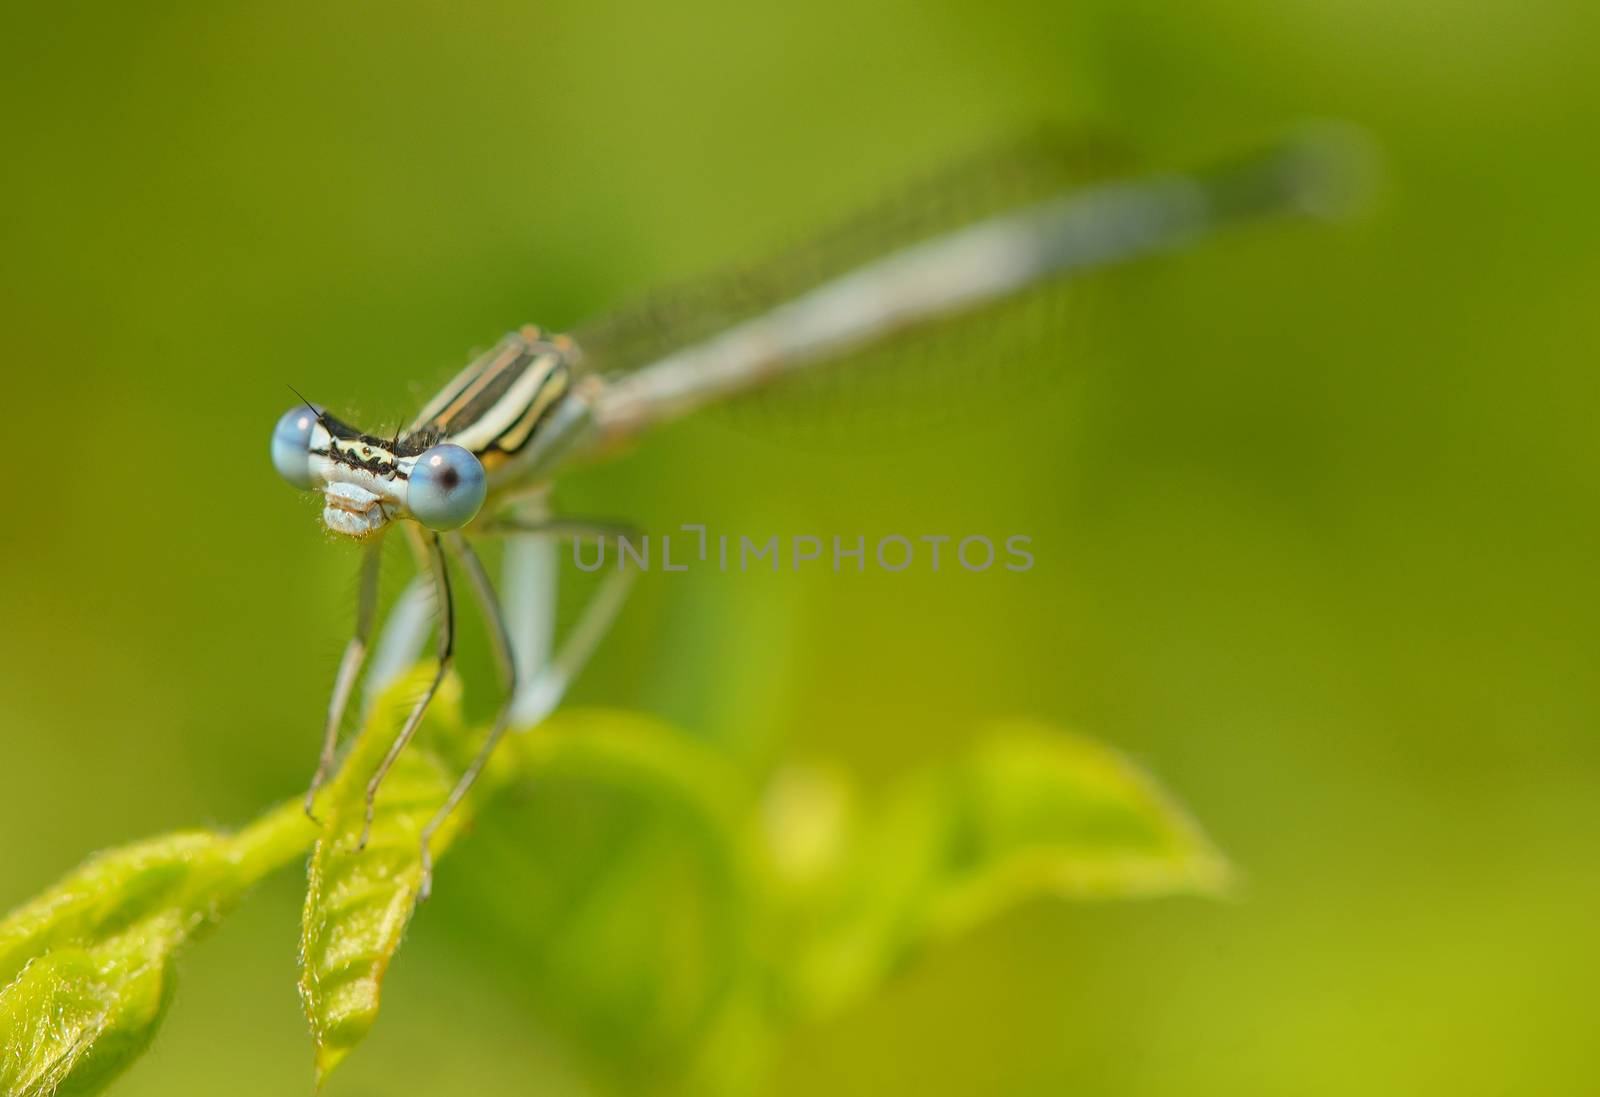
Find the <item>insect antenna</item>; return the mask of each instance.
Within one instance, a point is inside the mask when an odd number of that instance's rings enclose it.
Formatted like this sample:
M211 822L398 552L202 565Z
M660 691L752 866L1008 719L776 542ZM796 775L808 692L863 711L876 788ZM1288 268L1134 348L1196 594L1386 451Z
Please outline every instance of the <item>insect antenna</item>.
M311 410L319 423L324 423L324 413L320 410L291 385L286 385L292 393L310 410Z

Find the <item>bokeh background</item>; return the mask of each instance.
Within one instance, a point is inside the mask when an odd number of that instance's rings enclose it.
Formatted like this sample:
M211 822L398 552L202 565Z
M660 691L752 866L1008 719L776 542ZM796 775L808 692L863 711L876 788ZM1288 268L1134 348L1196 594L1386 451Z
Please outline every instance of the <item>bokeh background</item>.
M1094 335L1047 360L1062 379L944 441L876 447L863 435L825 446L716 414L674 427L563 489L565 509L755 533L1031 533L1039 564L1030 574L652 576L579 691L579 699L657 711L760 773L786 757L826 759L872 785L959 748L985 717L1025 713L1090 733L1135 755L1182 797L1244 873L1237 901L1027 906L910 970L881 996L779 1048L772 1094L1579 1094L1594 1086L1600 679L1594 672L1600 222L1592 112L1600 93L1595 6L1572 0L1460 4L904 0L653 4L14 4L0 34L0 356L7 434L0 544L0 906L23 900L98 847L195 823L237 823L303 786L352 603L354 557L272 473L265 442L292 385L364 422L394 422L477 348L520 322L562 327L663 281L765 250L951 155L1045 120L1095 122L1161 168L1203 161L1320 116L1360 122L1383 149L1387 168L1368 213L1350 224L1251 231L1117 275L1100 298ZM473 931L470 843L447 865L395 968L377 1030L330 1084L331 1093L585 1093L588 1082L527 991ZM279 876L185 959L177 1001L153 1051L121 1082L119 1093L295 1093L309 1088L310 1048L293 990L300 879Z

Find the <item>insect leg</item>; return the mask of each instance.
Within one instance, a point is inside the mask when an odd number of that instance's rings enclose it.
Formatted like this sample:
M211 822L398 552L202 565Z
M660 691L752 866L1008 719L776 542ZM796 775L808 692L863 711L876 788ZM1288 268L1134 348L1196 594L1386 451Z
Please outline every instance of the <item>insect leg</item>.
M428 556L435 582L439 620L437 629L438 647L438 666L427 689L414 705L404 725L366 786L364 822L358 848L364 848L369 837L374 816L376 795L384 779L401 752L412 738L448 669L454 650L454 606L447 563L439 534L433 534L427 540Z
M426 534L417 524L408 522L401 525L417 565L417 571L391 607L369 658L363 688L363 713L369 712L380 695L418 663L436 615L436 584L433 580Z
M369 637L376 612L382 547L381 538L374 540L365 547L360 567L355 631L345 648L337 674L328 712L323 744L318 766L305 795L304 809L307 816L316 822L313 806L315 797L330 773L334 760L339 731L348 702L367 655Z
M520 729L537 725L555 708L573 679L579 674L617 616L636 577L634 569L623 567L607 574L552 659L532 666L523 658L518 690L510 712L509 725ZM514 535L510 551L531 551L534 547L545 549L548 539L601 539L634 535L637 531L622 523L593 520L555 519L522 520L508 517L488 524L484 532ZM553 611L554 589L541 592L544 598L528 598L514 609L513 622L523 609L547 613ZM549 582L553 589L554 571L550 569Z
M506 536L500 575L500 590L520 683L531 681L548 662L554 642L558 597L559 568L558 549L554 539L542 535L513 532ZM535 524L549 518L543 493L513 502L514 513L523 523Z
M419 661L435 616L435 589L424 554L424 570L412 578L390 608L381 631L369 656L363 689L363 711L370 711L377 698Z
M465 571L471 591L485 617L490 629L493 654L502 682L504 697L484 743L445 801L421 832L421 881L418 894L419 901L427 898L431 890L432 865L431 846L432 837L468 793L493 754L506 729L517 688L517 668L509 632L500 602L482 562L467 540L458 533L449 537L450 547Z

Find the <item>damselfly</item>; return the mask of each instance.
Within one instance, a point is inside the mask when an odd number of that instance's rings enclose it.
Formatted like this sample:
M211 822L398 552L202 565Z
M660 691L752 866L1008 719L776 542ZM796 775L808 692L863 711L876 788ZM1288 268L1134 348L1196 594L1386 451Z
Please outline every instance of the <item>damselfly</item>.
M426 567L391 617L380 674L420 652L429 602L437 610L437 667L366 786L366 829L384 777L414 735L450 664L455 645L453 563L488 621L505 697L480 749L421 835L424 897L428 891L430 838L468 792L508 728L533 726L555 706L620 609L632 572L621 568L602 582L560 648L550 653L549 564L549 539L604 534L604 528L547 516L547 488L569 463L661 423L795 372L850 358L870 348L982 310L1050 279L1070 279L1189 243L1228 224L1278 215L1324 213L1343 193L1348 153L1320 138L1297 138L1246 159L1191 174L1117 176L1114 158L1089 145L1036 141L922 187L917 201L849 224L819 245L725 279L709 281L584 328L573 338L527 327L511 334L450 381L407 428L388 438L370 436L311 403L292 409L279 420L272 438L273 463L291 485L322 494L327 529L364 542L356 628L340 663L326 720L321 759L306 799L306 811L333 766L340 725L367 656L376 610L380 542L397 523L408 533ZM487 534L509 538L503 568L515 592L503 602L471 540Z

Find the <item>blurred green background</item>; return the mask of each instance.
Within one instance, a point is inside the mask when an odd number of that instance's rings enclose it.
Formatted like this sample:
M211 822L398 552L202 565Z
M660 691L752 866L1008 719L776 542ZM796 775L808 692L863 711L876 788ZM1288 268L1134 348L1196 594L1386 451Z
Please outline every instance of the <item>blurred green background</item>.
M294 385L360 423L392 423L479 347L526 320L560 328L672 277L761 252L944 158L1046 119L1100 123L1162 168L1205 161L1319 116L1359 121L1384 149L1387 173L1369 213L1353 224L1249 231L1110 280L1093 341L1052 359L1064 380L941 446L793 445L714 414L675 427L563 489L562 507L666 529L690 520L735 533L1031 533L1039 562L1030 574L651 576L577 694L663 713L759 772L786 757L830 759L871 785L960 748L983 718L1020 712L1079 729L1134 754L1187 802L1245 874L1238 901L1026 907L908 972L885 995L779 1048L773 1094L1591 1093L1597 878L1597 399L1596 8L1582 3L929 2L653 5L565 1L540 4L59 4L10 8L1 37L0 334L8 423L0 569L0 907L25 899L97 847L196 823L237 823L304 786L353 600L354 557L273 474L266 440ZM470 842L446 866L395 967L378 1027L329 1092L585 1093L585 1075L473 928ZM187 958L171 1018L117 1093L294 1093L309 1087L309 1043L293 990L301 879L284 873Z

